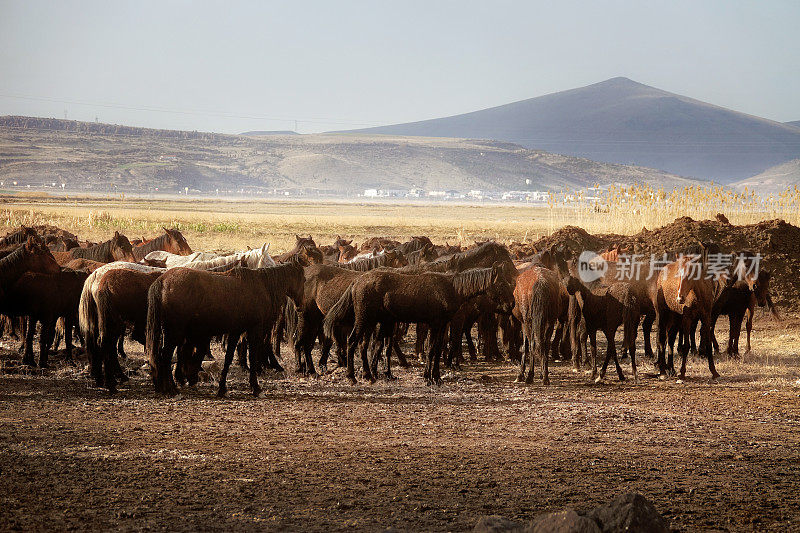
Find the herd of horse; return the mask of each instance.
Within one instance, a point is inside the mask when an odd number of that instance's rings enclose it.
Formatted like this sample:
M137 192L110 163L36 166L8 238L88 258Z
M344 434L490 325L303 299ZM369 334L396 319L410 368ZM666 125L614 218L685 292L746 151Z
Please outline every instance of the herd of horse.
M712 379L718 377L713 358L720 348L713 330L719 316L729 316L730 330L727 353L736 357L742 325L746 317L747 351L755 306L764 306L777 316L769 291L770 271L750 268L753 254L731 250L727 268L708 277L710 254L722 254L714 243L699 243L693 250L668 250L673 258L653 277L646 268L619 280L618 247L600 256L607 266L598 280L587 283L579 279L577 251L558 244L528 255L491 240L466 247L435 244L422 235L403 242L374 236L359 247L340 237L331 245L318 246L311 237L297 237L294 249L272 257L268 245L229 254L194 252L178 230L165 228L158 237L131 241L117 232L103 243L82 242L63 229L25 226L0 238L0 306L5 334L22 337L22 364L34 366L33 341L39 324L39 365L46 368L50 351L64 338L67 359L71 361L75 336L83 344L94 383L111 391L128 378L121 364L126 335L144 346L155 391L172 395L182 386L195 384L214 342L222 343L225 353L217 394L226 395L228 371L236 356L248 373L252 394L261 393L258 378L267 368L282 370L280 351L284 341L294 354L296 371L313 376L326 371L334 344L338 366L346 368L346 378L356 384L355 354L360 355L362 379L375 381L381 361L390 380L392 356L403 366L410 364L399 346L413 324L416 332L415 355L424 361L424 378L429 385L441 383L440 364L460 369L464 338L473 361L480 352L488 360L508 360L519 363L517 381L530 383L538 376L549 385L549 360L572 360L575 372L590 367L594 380L602 380L612 359L620 380L625 379L616 348L615 334L622 328L622 356L629 357L633 378L637 382L636 343L641 325L645 355L653 360L660 377L685 376L687 355L694 350L707 360ZM596 338L600 330L607 344L604 360L599 366ZM676 374L673 360L676 341L682 365ZM656 327L656 354L651 347L651 330ZM311 354L318 343L320 356L315 365ZM472 337L477 329L478 349Z

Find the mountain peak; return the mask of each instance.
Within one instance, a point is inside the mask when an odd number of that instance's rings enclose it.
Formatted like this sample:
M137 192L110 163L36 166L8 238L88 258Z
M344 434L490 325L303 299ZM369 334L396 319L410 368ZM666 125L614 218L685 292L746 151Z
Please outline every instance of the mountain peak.
M665 170L676 174L726 183L754 175L769 167L797 158L800 154L800 132L798 128L712 105L637 82L626 77L619 76L590 85L454 116L409 123L355 130L359 132L411 136L487 139L516 143L525 147L613 163L632 164Z

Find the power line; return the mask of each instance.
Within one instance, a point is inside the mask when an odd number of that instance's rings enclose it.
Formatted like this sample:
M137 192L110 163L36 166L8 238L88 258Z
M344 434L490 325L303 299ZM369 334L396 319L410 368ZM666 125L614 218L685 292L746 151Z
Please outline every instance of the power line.
M14 99L50 102L55 103L129 110L199 116L210 116L254 120L283 121L292 121L299 123L331 124L355 126L379 126L383 124L322 117L281 117L258 115L241 114L222 111L173 109L151 106L137 106L105 102L93 102L51 97L0 93L0 97Z

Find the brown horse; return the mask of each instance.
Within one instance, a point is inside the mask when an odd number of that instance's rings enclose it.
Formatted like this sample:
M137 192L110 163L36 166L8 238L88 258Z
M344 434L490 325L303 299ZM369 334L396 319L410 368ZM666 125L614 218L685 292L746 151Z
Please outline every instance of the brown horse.
M8 233L0 239L0 249L23 244L28 241L29 238L33 238L37 244L41 243L41 237L37 231L33 228L22 225L18 230Z
M15 250L0 260L0 301L5 300L5 292L13 286L26 271L48 274L58 274L61 270L51 252L43 244L39 243L32 237L28 237L24 245L18 245Z
M695 317L700 321L701 333L700 353L707 357L712 379L720 377L715 368L711 343L711 312L714 300L715 282L706 278L705 266L695 256L685 255L665 266L660 272L655 284L654 305L656 311L658 360L660 376L665 377L668 370L674 373L672 348L670 349L668 365L665 360L667 333L670 328L676 327L681 330L687 340ZM684 380L688 350L688 341L681 349L682 363L679 379ZM719 283L727 283L727 280L720 280ZM686 302L691 292L691 301Z
M171 269L158 278L148 290L148 305L146 351L150 362L153 382L157 392L172 394L177 390L170 371L171 360L175 349L185 344L201 345L214 336L228 335L225 361L220 378L218 396L225 396L227 392L226 379L239 338L243 333L247 334L250 365L250 388L257 397L261 391L257 377L265 339L283 309L287 296L297 304L302 300L304 279L303 268L308 263L299 258L277 266L252 270L239 268L221 275L183 268Z
M521 322L525 349L520 361L520 369L516 382L532 383L535 373L535 362L534 349L539 353L542 365L542 383L549 386L548 352L556 322L565 323L569 297L556 272L540 266L533 266L520 274L516 281L514 292L515 304L513 315ZM530 369L526 375L526 364L530 359Z
M124 377L116 355L118 343L124 335L126 323L133 326L133 339L145 345L145 334L147 310L147 292L150 285L166 270L133 263L120 262L106 265L96 270L89 276L84 284L80 298L78 319L92 373L98 386L106 386L112 394L116 389L116 375Z
M620 381L624 381L624 375L618 361L615 340L616 331L621 325L623 329L623 353L630 353L634 382L639 383L635 355L635 342L640 316L640 307L631 283L619 281L607 286L597 286L590 289L577 278L570 276L566 284L567 292L571 295L580 294L580 308L585 321L585 326L590 339L593 365L592 378L599 382L604 378L608 364L613 357ZM607 343L606 356L599 375L597 375L597 357L596 334L599 329L604 333Z
M477 269L451 274L431 272L413 273L402 273L398 271L374 270L366 273L354 281L338 301L328 312L324 321L325 335L330 338L337 323L351 314L354 318L354 326L348 338L347 365L347 378L355 384L354 359L355 350L360 347L364 377L370 381L374 381L367 358L367 342L378 323L387 334L394 332L394 325L398 323L426 323L432 331L433 341L426 365L424 376L429 384L441 382L439 367L445 328L459 308L466 300L493 289L499 300L498 304L510 311L513 306L513 291L510 283L505 275L503 263L499 263L488 269Z
M65 321L65 337L67 352L67 359L71 361L72 351L72 330L77 321L78 304L82 288L88 274L84 272L66 270L55 273L47 274L36 272L28 272L22 275L8 291L2 305L2 311L5 315L28 317L23 363L34 367L33 342L37 322L41 322L39 367L48 367L48 354L54 339L56 322L62 316Z
M272 257L276 263L282 263L290 260L298 254L302 254L309 262L316 263L321 263L325 260L323 254L316 244L311 236L307 237L301 237L297 234L295 247L289 251Z
M108 241L86 248L77 247L65 252L55 252L53 255L60 264L64 265L74 259L82 258L105 263L117 261L125 261L136 262L130 242L126 237L118 232L115 232L113 237Z
M304 374L317 375L311 357L315 339L320 338L322 354L318 363L324 373L327 369L328 356L332 345L331 340L322 337L322 319L330 307L335 304L350 284L360 273L381 267L394 268L404 266L408 263L399 252L393 250L376 257L341 264L311 265L306 270L306 279L303 303L294 310L293 315L294 323L290 329L290 341L293 345L296 361L296 369ZM344 342L339 343L339 362L344 364Z
M132 248L134 257L136 261L141 261L148 253L158 250L166 251L178 255L188 255L192 253L192 250L181 233L176 229L169 229L162 227L164 234L152 239L143 241L145 242Z
M81 258L77 259L74 259L66 263L63 267L73 270L84 270L90 273L103 266L109 263L107 263Z

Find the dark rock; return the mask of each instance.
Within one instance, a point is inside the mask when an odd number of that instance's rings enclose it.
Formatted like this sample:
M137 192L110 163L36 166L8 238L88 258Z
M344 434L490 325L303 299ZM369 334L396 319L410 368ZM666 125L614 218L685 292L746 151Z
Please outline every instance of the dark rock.
M508 519L498 515L486 515L479 518L473 529L473 533L521 533L524 528L524 524Z
M567 510L541 515L533 520L525 530L525 533L600 533L601 531L596 522L591 519L581 515L571 509Z
M599 524L601 532L658 533L666 533L670 531L668 522L659 513L655 508L644 496L634 493L627 493L606 504L595 509L588 516Z

